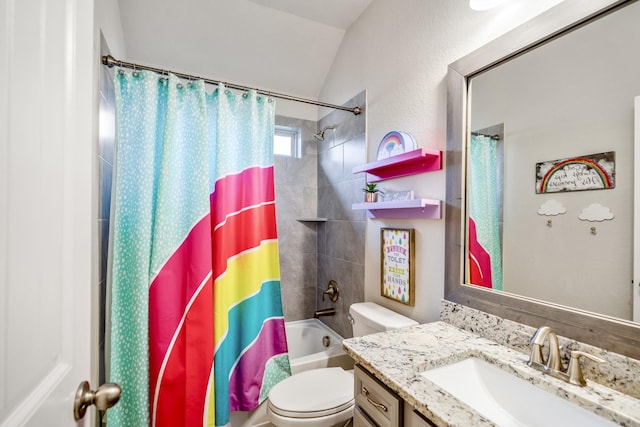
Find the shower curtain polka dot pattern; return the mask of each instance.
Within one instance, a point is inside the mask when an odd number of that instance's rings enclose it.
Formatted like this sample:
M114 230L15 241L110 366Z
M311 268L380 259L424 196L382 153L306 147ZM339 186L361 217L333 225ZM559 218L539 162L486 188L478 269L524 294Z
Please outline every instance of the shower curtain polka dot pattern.
M273 153L274 103L250 93L238 97L221 88L208 95L202 81L182 83L175 76L161 77L151 72L115 72L117 124L116 160L114 178L110 276L109 380L120 383L124 390L120 404L110 410L107 421L109 426L203 426L227 424L230 410L255 408L273 384L290 374L281 303L273 186ZM234 275L234 270L253 274ZM257 388L258 393L245 392Z

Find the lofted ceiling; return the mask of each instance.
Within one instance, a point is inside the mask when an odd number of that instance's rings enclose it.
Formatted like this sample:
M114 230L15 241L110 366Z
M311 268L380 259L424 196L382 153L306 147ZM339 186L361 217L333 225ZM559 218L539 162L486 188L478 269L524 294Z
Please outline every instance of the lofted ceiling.
M127 53L127 60L234 83L313 99L317 98L346 30L361 14L373 0L118 0Z

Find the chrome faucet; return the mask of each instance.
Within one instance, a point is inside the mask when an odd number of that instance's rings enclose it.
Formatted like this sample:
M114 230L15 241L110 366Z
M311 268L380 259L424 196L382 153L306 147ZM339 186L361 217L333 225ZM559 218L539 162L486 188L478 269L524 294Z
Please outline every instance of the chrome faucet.
M565 373L561 360L559 340L555 332L549 326L542 326L536 330L530 341L531 347L531 354L528 363L528 365L545 373L574 385L585 386L586 384L579 360L581 356L588 358L598 363L605 363L605 360L590 354L580 351L575 350L570 352L570 360ZM546 361L544 358L543 348L545 342L548 342L548 355Z

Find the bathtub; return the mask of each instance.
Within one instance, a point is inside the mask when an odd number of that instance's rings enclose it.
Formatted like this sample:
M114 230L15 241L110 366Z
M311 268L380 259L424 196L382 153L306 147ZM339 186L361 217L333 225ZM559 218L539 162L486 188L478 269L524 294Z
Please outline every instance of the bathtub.
M314 318L296 321L286 322L285 325L291 369L293 374L316 368L331 367L340 367L347 369L353 369L353 360L342 350L342 337L319 320Z
M293 374L316 368L331 367L341 367L345 369L353 369L354 362L342 349L342 337L323 323L318 319L305 319L305 320L286 322L285 325L291 369ZM266 427L271 426L266 413L266 401L255 410L250 412L237 411L230 414L230 424L226 427ZM323 337L328 337L328 347L323 344Z

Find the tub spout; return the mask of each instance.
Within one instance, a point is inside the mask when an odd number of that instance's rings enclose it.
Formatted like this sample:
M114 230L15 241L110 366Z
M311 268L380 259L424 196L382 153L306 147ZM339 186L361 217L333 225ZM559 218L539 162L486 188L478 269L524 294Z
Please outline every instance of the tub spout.
M323 309L315 311L314 314L314 318L318 319L319 318L322 316L332 316L336 314L335 308L326 308L328 309Z

